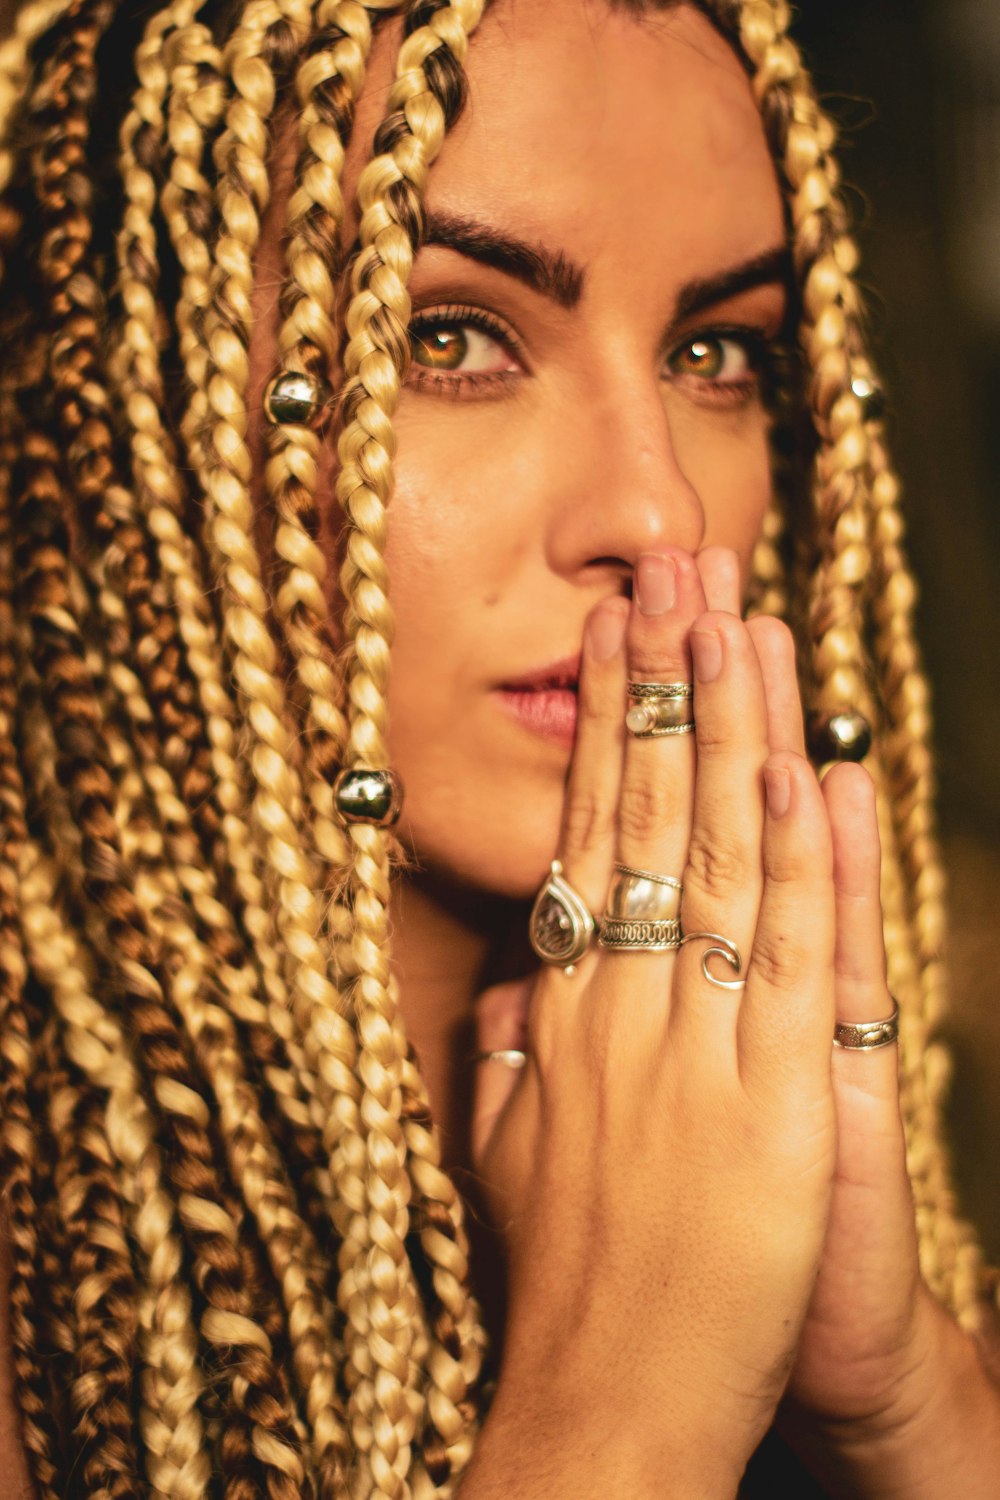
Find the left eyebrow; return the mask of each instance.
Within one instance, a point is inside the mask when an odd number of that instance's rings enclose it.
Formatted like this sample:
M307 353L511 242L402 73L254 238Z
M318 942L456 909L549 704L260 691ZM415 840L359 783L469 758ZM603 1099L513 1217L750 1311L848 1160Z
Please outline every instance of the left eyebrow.
M791 254L786 246L780 245L736 266L709 277L692 279L682 286L678 295L674 321L679 323L721 302L762 285L779 284L789 290L793 282L793 268Z

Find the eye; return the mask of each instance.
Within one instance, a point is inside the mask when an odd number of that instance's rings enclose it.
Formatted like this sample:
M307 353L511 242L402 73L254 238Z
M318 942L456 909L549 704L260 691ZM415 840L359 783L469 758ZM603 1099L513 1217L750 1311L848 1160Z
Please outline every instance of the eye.
M750 335L720 334L698 335L675 349L668 358L668 367L672 375L726 384L747 382L756 376L758 366Z
M439 311L419 313L412 319L409 332L412 356L411 377L417 385L425 385L454 394L467 388L485 389L491 384L522 373L522 365L515 351L513 334L482 309L450 307Z

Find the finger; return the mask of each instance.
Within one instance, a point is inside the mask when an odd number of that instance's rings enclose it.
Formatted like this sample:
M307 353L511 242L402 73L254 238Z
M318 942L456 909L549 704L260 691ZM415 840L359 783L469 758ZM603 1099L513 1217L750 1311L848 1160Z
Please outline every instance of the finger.
M527 1019L531 990L531 979L516 981L497 986L483 993L476 1007L476 1034L475 1079L470 1140L473 1163L480 1162L500 1116L506 1107L521 1077L521 1070L511 1064L514 1059L494 1055L512 1052L524 1052L527 1045Z
M718 547L707 547L697 554L696 563L702 582L707 609L723 611L738 615L742 613L741 580L738 554L733 549Z
M627 733L619 812L619 859L628 866L680 878L690 833L694 775L694 734L682 733L646 739ZM629 680L670 684L692 681L688 637L691 624L705 606L700 576L691 555L671 548L666 554L641 556L637 569L635 595L628 625L627 644Z
M760 616L748 622L747 628L756 651L763 682L767 709L768 739L771 751L788 750L805 755L804 722L798 683L795 645L791 630L782 622L770 616Z
M832 833L837 924L836 945L836 1020L851 1023L877 1021L891 1015L893 1002L888 990L880 893L880 851L874 786L868 772L860 765L842 764L832 768L823 781L823 790ZM896 1098L897 1049L891 1045L860 1054L850 1049L836 1049L834 1066L888 1098Z
M578 713L575 743L564 805L559 855L566 876L593 912L600 912L614 857L617 829L617 806L621 782L624 747L624 712L626 677L625 636L630 607L625 598L606 599L591 612L585 626L578 694Z
M834 963L835 919L832 841L824 799L814 771L804 757L782 751L768 759L764 774L767 806L763 837L764 885L739 1022L740 1063L744 1078L768 1085L793 1078L811 1093L828 1088L834 1019Z
M690 638L694 661L697 761L692 834L684 877L683 926L686 935L704 932L720 934L736 946L745 965L755 929L762 885L761 840L763 821L762 768L768 754L766 705L758 660L746 626L733 615L714 612L696 619ZM677 994L679 1017L689 1001L699 1015L713 996L701 967L706 947L690 938L680 955ZM709 1007L720 1018L727 1018L732 1036L735 1007L720 1004Z
M880 892L880 853L874 783L863 766L843 763L829 770L822 787L831 829L836 913L835 962L835 1020L850 1023L882 1020L893 1012L887 981ZM857 1195L876 1194L881 1207L883 1249L901 1236L901 1250L912 1250L912 1206L905 1166L905 1148L899 1104L898 1047L892 1044L869 1050L833 1048L832 1065L838 1121L838 1179Z

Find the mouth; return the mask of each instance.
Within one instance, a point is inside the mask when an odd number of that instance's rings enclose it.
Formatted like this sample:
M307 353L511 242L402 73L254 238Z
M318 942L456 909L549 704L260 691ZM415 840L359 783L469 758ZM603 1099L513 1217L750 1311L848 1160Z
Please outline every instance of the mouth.
M496 692L502 706L522 727L533 734L568 748L573 745L577 719L580 658L578 654L502 683Z

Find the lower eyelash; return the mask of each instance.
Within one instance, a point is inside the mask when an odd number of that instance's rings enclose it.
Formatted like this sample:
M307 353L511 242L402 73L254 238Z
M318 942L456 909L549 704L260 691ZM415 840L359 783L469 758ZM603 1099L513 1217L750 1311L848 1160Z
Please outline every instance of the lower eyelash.
M495 391L520 378L519 372L509 371L446 374L432 371L412 362L407 379L410 384L456 400L473 389L479 394Z

